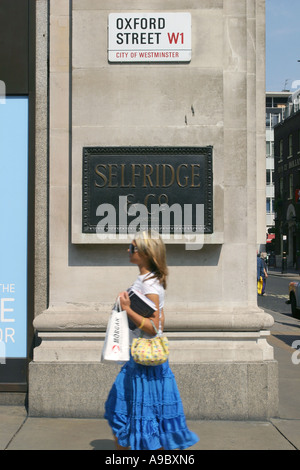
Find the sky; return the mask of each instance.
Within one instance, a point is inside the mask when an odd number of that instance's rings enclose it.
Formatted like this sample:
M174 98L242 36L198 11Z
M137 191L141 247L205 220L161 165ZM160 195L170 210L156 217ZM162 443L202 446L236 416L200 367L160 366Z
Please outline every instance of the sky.
M285 89L290 91L294 91L300 87L300 56L300 0L266 0L266 91L281 91Z

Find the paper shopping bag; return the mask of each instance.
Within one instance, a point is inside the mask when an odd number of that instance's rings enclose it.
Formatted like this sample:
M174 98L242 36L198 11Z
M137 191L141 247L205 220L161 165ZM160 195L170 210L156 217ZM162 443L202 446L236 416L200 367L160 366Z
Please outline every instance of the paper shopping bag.
M102 362L117 362L121 363L129 361L129 330L127 312L121 310L119 301L117 303L110 315L109 321L107 327L103 349L101 358Z

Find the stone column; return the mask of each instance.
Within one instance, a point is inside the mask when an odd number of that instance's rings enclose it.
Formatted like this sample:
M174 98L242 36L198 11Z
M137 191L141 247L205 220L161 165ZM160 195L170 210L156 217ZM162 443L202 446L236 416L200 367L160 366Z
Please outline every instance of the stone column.
M138 274L135 267L129 266L125 243L100 243L96 236L82 233L82 147L90 146L213 146L214 215L214 234L204 236L204 247L200 250L188 251L183 244L167 243L167 251L170 274L165 306L166 329L171 345L170 362L178 383L187 417L204 419L266 419L277 414L277 364L267 340L273 319L257 307L256 276L256 243L261 243L262 219L258 202L263 188L258 176L261 171L264 113L264 45L263 36L264 0L211 0L207 1L187 0L183 9L181 1L148 0L143 6L144 11L187 11L192 15L192 61L188 64L109 64L107 58L107 19L110 11L125 12L142 10L138 0L72 0L59 0L50 2L50 92L49 165L50 177L49 200L49 307L33 321L40 341L30 365L29 411L31 415L102 417L105 399L119 367L99 363L108 317L117 293L130 285Z

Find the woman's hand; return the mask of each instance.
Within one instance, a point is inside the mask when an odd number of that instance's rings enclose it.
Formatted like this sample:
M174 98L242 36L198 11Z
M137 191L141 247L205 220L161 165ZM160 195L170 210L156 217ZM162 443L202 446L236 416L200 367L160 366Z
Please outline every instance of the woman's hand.
M127 291L126 291L119 293L120 303L122 310L127 310L130 306L131 302Z

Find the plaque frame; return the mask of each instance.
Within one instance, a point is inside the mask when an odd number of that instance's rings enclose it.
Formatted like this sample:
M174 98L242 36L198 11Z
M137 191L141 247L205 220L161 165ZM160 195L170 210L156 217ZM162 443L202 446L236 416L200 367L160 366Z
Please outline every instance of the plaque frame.
M104 147L97 146L93 147L83 147L82 186L82 234L96 234L96 230L97 224L91 220L91 206L93 201L94 189L91 183L91 173L94 163L106 157L106 163L111 163L109 157L125 159L130 163L130 158L139 158L142 165L145 161L157 164L158 160L162 164L161 156L165 158L165 164L170 164L172 157L177 159L177 163L180 157L187 158L191 158L194 162L199 156L204 166L205 175L202 178L203 188L199 196L199 203L204 205L204 226L203 233L209 235L214 233L213 228L213 146L199 147L115 147ZM189 203L188 197L183 203ZM117 229L117 234L121 233ZM111 202L106 199L105 202Z

